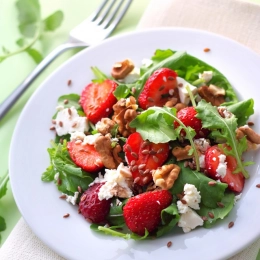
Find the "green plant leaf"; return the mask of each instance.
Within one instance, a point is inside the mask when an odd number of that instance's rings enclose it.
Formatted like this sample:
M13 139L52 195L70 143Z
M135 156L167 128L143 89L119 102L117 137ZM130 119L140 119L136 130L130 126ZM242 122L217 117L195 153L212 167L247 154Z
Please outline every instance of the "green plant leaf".
M8 172L3 176L5 177L0 178L0 199L4 196L6 195L7 189L7 184L9 180Z
M64 18L63 12L59 10L49 16L45 19L43 20L44 26L44 30L47 31L53 31L57 29L61 24Z
M38 64L43 60L43 57L39 51L35 49L31 48L30 48L25 51L32 57L34 61Z

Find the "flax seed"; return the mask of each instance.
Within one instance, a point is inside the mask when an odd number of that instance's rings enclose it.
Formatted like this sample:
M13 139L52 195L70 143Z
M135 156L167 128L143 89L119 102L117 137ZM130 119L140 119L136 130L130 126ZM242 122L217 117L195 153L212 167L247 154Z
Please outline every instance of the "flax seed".
M154 102L154 99L150 97L148 97L147 100L151 102Z
M183 199L179 200L184 204L187 204L187 202Z
M149 154L149 150L146 150L146 149L141 152L143 155Z
M130 153L132 150L130 145L126 145L126 148Z
M133 95L136 91L136 88L134 86L132 89L132 90Z
M255 123L251 122L246 123L249 125L247 126L254 126L254 124Z
M214 218L214 214L212 212L208 212L208 216L213 219Z
M134 179L134 183L137 183L140 179L140 177L137 177Z
M135 159L134 161L133 159L130 164L132 166L134 166L136 163Z
M172 246L172 242L170 240L167 244L167 246L168 248Z
M70 78L67 82L67 85L70 86L72 82Z
M232 221L228 224L228 228L232 228L234 226L234 222Z
M76 122L72 124L72 126L73 128L77 126L77 122Z
M164 151L163 148L160 148L157 152L157 154L160 154Z
M86 199L86 195L83 195L80 199L81 202L85 200Z
M141 170L145 168L146 166L146 164L140 164L138 167L139 170Z
M144 174L148 174L150 171L151 170L147 169L144 171Z
M62 184L62 180L59 178L58 177L57 184L60 186Z
M208 184L210 186L215 186L216 184L216 182L214 181L209 181Z
M257 184L256 187L259 188L260 188L260 184Z
M183 87L183 83L179 83L178 86L179 87Z
M223 208L226 206L221 202L217 202L218 207Z
M71 117L72 112L70 108L68 108L68 113Z
M150 155L154 155L158 153L157 152L153 150L152 149L149 153Z
M80 193L82 193L82 189L79 185L77 188Z
M62 127L63 127L63 122L61 121L59 121L59 126Z
M137 159L138 159L138 157L137 153L133 152L131 152L131 156L132 156Z
M64 194L62 194L59 198L64 199L68 197Z
M68 99L66 99L62 102L65 104L68 104L69 103Z
M52 130L55 130L55 126L52 126L48 129Z
M62 144L63 144L63 140L62 138L58 141Z
M181 200L183 197L183 195L181 194L176 194L177 197L179 197L177 198Z
M139 170L139 173L142 175L144 175L144 171L143 170Z
M67 214L63 215L63 218L67 218L71 215L69 213L65 213Z
M147 183L149 180L148 176L147 178L146 176L143 180L143 183L146 184L147 184Z
M209 219L205 216L203 216L201 217L203 221L207 221Z
M170 81L174 80L175 78L171 76L170 75L167 79Z
M152 157L155 162L158 163L159 160L154 154L153 157Z
M146 141L142 143L141 148L142 149L143 149L149 145L149 142Z
M138 166L136 165L132 167L132 172L135 172L138 168Z
M204 48L203 52L204 51L205 52L209 52L210 50L210 48Z
M159 89L159 91L162 91L165 87L166 86L161 86Z

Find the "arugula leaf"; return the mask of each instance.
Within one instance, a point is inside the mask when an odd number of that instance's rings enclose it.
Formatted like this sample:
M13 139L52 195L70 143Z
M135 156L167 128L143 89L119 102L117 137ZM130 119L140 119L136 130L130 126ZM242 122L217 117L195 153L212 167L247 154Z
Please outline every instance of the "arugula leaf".
M234 207L234 200L235 196L234 193L229 192L227 193L226 193L220 202L224 205L224 207L220 207L210 208L203 205L202 204L198 213L200 216L206 216L208 221L204 221L204 225L202 225L206 228L209 228L213 226L219 219L224 219ZM208 213L210 212L213 213L214 217L215 218L212 218L208 217Z
M6 228L6 223L4 218L0 216L0 232L4 231ZM0 245L1 243L1 232L0 234Z
M84 190L88 189L89 184L94 180L91 174L84 171L79 167L77 167L71 159L67 149L67 143L64 139L63 144L51 142L52 148L47 148L50 158L50 165L42 175L42 181L49 182L54 181L60 191L69 195L71 195L78 190L78 185Z
M125 204L127 200L127 199L123 201L120 205L117 205L118 198L114 198L112 202L112 203L109 214L108 215L107 219L110 224L114 226L120 226L125 224L125 221L123 215L123 207Z
M234 114L236 116L237 120L238 127L241 126L245 125L250 116L254 114L254 101L252 98L250 99L238 102L227 102L222 104L221 106L223 106L227 107L227 110Z
M9 180L8 172L3 176L5 177L0 178L0 200L5 194L6 196L7 188L7 184Z
M32 47L43 35L44 31L52 31L59 27L63 19L63 14L61 11L57 11L53 14L48 17L44 20L42 20L41 15L41 8L38 0L17 0L16 5L18 12L18 19L19 23L18 27L20 32L23 37L17 40L16 42L20 48L12 52L8 50L4 46L2 47L3 55L0 55L0 62L1 62L10 57L18 54L23 52L27 52L33 59L37 63L41 62L43 56L37 50ZM25 41L28 37L29 41Z
M206 102L205 100L201 100L196 107L197 115L196 117L200 118L202 121L202 127L212 130L211 135L215 139L219 138L223 140L224 139L226 144L231 147L231 150L224 149L227 155L231 155L236 158L237 163L237 167L236 172L242 172L245 178L249 178L249 173L245 170L244 166L248 165L248 162L242 162L241 158L242 154L247 148L247 143L245 137L239 140L238 141L235 135L235 132L237 128L237 120L235 116L228 118L222 118L218 112L217 107L212 106L211 104Z
M44 26L44 30L47 31L52 31L56 30L60 26L62 22L64 17L63 12L59 10L55 12L43 20Z
M96 78L93 80L92 81L92 82L97 83L101 83L105 80L110 78L109 77L99 69L96 67L91 67L91 69L94 74Z
M176 204L173 204L169 206L161 211L161 213L162 225L159 227L157 233L156 231L156 236L159 237L170 231L178 222L180 218Z
M115 97L116 97L118 101L119 100L122 98L126 98L131 92L131 90L134 85L135 84L120 84L120 86L119 84L113 93Z
M212 208L216 208L217 202L221 201L224 195L224 193L228 185L224 183L216 182L216 186L211 186L207 184L211 181L214 181L203 174L194 170L193 170L188 167L184 167L184 164L185 163L181 162L178 164L181 168L178 178L175 182L173 187L169 190L173 195L180 194L183 192L184 186L186 183L192 184L196 187L199 192L200 190L201 200L201 204L199 205L204 205L207 207Z

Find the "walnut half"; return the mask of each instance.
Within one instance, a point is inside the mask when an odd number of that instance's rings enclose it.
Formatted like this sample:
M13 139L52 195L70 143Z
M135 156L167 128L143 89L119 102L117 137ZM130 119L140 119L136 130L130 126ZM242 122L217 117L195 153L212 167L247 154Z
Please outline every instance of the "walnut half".
M164 165L161 167L157 168L157 169L152 171L153 180L156 186L157 186L163 189L164 190L169 190L173 185L175 181L178 177L181 169L180 168L178 165L172 164L168 164L170 165Z
M121 62L116 62L113 67L111 73L112 77L116 79L124 79L134 68L134 64L129 60L127 59Z
M216 86L211 84L210 86L202 86L198 88L198 93L200 96L202 98L209 102L214 106L219 106L223 103L225 102L225 90Z

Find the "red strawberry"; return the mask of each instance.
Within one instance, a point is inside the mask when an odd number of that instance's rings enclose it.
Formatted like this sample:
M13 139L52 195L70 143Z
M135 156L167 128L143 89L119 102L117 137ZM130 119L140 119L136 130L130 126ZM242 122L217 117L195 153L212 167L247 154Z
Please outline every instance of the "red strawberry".
M168 101L168 97L172 97L173 95L177 93L178 95L177 88L177 79L176 81L177 74L176 72L170 69L166 68L163 68L156 70L148 79L145 84L143 89L138 98L139 106L144 110L152 106L157 106L161 107Z
M123 148L128 163L131 167L132 176L136 183L142 186L148 184L152 179L151 170L157 169L158 167L162 166L165 161L168 157L169 149L169 143L162 143L156 144L151 142L145 141L143 139L139 133L135 132L129 136Z
M132 232L136 233L142 237L145 233L145 229L147 229L149 233L154 231L157 228L161 221L161 211L170 205L172 201L172 197L171 193L167 190L157 190L159 191L154 191L143 193L129 199L123 209L123 215L127 226Z
M79 208L80 213L87 219L96 224L106 223L106 218L110 210L111 199L106 200L106 199L100 201L98 197L98 193L100 189L104 183L95 183L86 190L82 195L80 199Z
M90 172L96 172L103 168L104 164L102 163L100 154L95 149L94 145L78 143L74 142L76 141L72 141L67 143L67 148L71 158L76 165L80 167L84 170Z
M196 118L197 112L194 107L186 107L178 111L177 116L177 117L185 126L193 128L195 130L196 134L195 138L198 138L207 137L210 131L207 129L202 128L202 123L200 119L198 118ZM176 120L174 123L175 128L179 126L179 124ZM185 136L187 134L183 131L184 132L180 132Z
M80 105L82 106L85 113L87 117L92 123L96 123L101 120L101 118L109 116L113 110L112 108L113 106L117 101L117 100L113 94L114 90L116 89L117 85L114 81L110 80L107 79L101 83L90 83L90 84L86 86L81 95L80 101Z
M235 173L237 174L231 173L236 169L237 165L236 159L232 156L228 155L225 160L227 166L226 175L223 177L219 176L217 172L217 169L219 165L220 160L219 156L224 154L221 148L216 145L207 149L206 153L205 154L205 169L207 173L208 176L214 179L219 179L220 181L228 184L228 188L233 191L237 192L241 192L244 186L245 179L242 173Z

